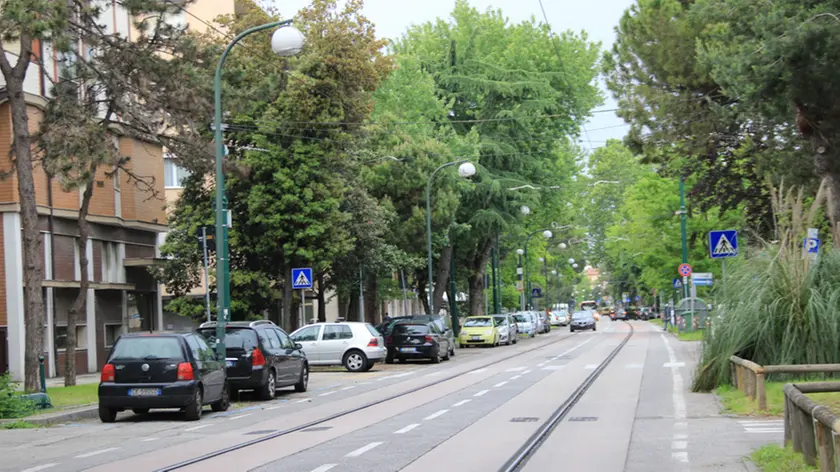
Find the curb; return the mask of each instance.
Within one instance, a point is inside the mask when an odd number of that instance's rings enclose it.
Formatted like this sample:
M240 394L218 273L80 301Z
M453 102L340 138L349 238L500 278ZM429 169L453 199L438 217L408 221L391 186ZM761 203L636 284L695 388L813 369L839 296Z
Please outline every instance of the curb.
M13 419L0 420L0 425L22 421L28 423L35 425L45 426L76 421L78 420L96 418L98 417L98 406L86 406L79 408L75 408L71 410L63 410L45 414Z
M746 471L751 472L761 472L761 468L760 470L749 458L743 457L742 459L742 463L744 466Z

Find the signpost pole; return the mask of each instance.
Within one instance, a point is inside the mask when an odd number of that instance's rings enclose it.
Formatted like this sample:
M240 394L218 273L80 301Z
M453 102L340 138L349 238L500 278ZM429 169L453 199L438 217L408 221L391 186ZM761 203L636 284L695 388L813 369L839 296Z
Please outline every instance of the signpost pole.
M300 292L300 305L299 322L298 327L300 327L304 326L305 314L305 289L301 289Z
M722 279L721 281L722 285L722 291L724 299L726 298L726 258L722 258Z
M202 246L203 252L204 274L205 296L206 313L207 321L211 321L210 299L209 282L209 265L208 260L207 237L207 227L202 225Z

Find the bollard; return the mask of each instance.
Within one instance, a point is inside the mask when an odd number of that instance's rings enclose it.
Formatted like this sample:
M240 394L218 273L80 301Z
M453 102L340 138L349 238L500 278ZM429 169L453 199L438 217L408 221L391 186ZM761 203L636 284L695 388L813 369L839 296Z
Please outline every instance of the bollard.
M763 372L756 374L756 395L758 398L759 406L759 410L764 411L767 409L767 405L765 385L765 375Z
M45 367L44 363L45 358L42 354L39 357L39 370L41 389L42 394L47 392L46 384Z
M827 472L834 472L835 470L832 432L830 428L815 419L814 424L816 431L816 438L819 462L820 470Z
M793 411L792 409L796 407L792 402L787 395L785 395L784 406L784 441L783 443L785 447L790 447L793 440ZM796 449L795 447L792 448Z

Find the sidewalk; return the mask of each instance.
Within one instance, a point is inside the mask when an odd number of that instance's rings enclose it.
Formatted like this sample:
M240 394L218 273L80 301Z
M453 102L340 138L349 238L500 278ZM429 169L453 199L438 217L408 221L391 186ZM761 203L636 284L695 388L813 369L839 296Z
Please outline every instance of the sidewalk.
M100 373L95 373L93 374L84 374L76 376L76 384L79 385L97 383L100 381ZM54 378L48 378L46 382L48 393L50 388L59 387L64 387L64 377L56 377Z

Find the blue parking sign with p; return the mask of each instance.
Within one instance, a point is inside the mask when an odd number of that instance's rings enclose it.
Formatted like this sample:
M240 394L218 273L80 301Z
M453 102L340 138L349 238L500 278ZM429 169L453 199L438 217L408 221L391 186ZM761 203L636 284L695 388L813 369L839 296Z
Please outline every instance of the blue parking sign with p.
M805 244L806 252L809 254L816 254L819 252L820 242L819 238L805 238Z

